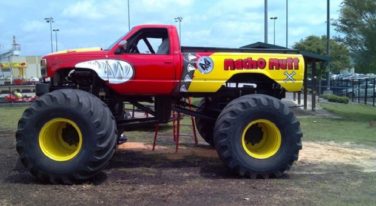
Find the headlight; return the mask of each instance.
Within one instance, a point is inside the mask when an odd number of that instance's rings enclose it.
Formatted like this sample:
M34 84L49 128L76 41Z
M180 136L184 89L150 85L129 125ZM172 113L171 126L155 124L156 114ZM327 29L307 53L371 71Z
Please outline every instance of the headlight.
M45 59L41 59L41 63L40 61L41 67L41 73L42 77L46 77L47 75L47 60Z

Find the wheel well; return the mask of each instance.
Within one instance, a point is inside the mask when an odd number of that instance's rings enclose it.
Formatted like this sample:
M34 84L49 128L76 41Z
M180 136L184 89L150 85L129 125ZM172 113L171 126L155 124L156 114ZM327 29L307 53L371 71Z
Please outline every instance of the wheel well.
M281 86L273 80L263 74L235 74L226 82L229 83L231 82L236 83L253 83L257 85L257 88L272 88L276 86L276 85Z
M171 110L171 103L172 99L169 97L157 96L153 97L147 96L129 96L117 94L116 92L107 86L103 80L99 78L96 72L90 69L78 68L64 68L55 73L51 80L52 84L51 91L65 88L69 88L83 90L87 92L91 93L98 97L105 103L106 103L116 119L117 120L123 120L125 116L124 103L127 102L133 105L137 108L143 111L153 115L158 121L163 123L167 122L170 118ZM154 108L152 109L145 107L141 102L150 102L154 103Z
M66 88L76 88L87 91L94 94L98 96L99 89L104 86L103 81L98 76L95 72L89 69L65 68L61 68L60 70L56 72L51 80L51 86L55 89L59 89L63 87Z
M244 74L236 74L229 79L226 83L227 87L236 87L234 88L239 90L239 89L245 93L251 94L253 93L266 94L280 99L285 97L285 89L279 84L270 78L263 74L258 74L250 73L246 74L242 73Z

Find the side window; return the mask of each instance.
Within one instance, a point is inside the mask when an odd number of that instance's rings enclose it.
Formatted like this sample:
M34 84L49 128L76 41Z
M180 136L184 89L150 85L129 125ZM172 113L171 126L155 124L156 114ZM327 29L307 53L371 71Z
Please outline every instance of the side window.
M138 41L137 48L140 54L152 54L152 53L143 39L141 39Z
M155 52L157 52L159 47L160 46L162 42L162 38L149 38L146 40L148 40L151 46Z
M137 48L140 54L152 54L157 52L159 48L159 47L162 43L163 38L154 38L148 37L150 38L143 38L139 40L137 44ZM149 43L149 47L148 45Z
M125 53L142 54L169 54L170 52L170 43L169 41L167 29L161 28L151 28L149 29L144 29L140 30L137 34L130 38L129 43L125 52Z
M169 40L167 35L166 37L162 37L161 39L161 43L160 43L156 52L156 54L169 54L170 52L170 45Z

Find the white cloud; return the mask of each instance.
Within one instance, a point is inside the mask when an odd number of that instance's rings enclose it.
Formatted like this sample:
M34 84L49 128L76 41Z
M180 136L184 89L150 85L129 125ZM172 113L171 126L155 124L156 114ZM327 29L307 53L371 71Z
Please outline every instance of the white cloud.
M63 10L63 15L69 17L93 19L93 20L100 19L104 18L105 16L103 12L98 8L96 3L95 1L85 0L83 1L79 1L68 7Z
M251 1L247 0L239 0L235 1L227 0L220 0L216 1L212 1L210 7L213 11L219 15L223 12L234 13L239 15L243 15L251 10L262 8L263 8L264 4L264 0L255 0Z
M297 38L301 37L303 38L303 37L305 38L306 36L304 35L310 32L311 32L307 27L295 27L292 31L294 32L290 32L289 36L290 34L293 37L299 37Z
M131 3L131 7L135 5L137 9L138 8L142 8L142 10L149 12L161 12L161 10L166 10L163 12L168 12L172 10L173 11L180 8L186 8L191 6L194 2L194 0L178 0L180 1L172 0L141 0L139 1L132 1Z

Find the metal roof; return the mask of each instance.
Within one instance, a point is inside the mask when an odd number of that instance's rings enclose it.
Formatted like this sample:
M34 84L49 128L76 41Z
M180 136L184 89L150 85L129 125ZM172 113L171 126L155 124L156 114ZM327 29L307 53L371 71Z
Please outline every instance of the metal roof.
M275 49L291 51L293 52L294 50L295 52L298 50L288 48L281 46L270 44L265 43L261 42L255 42L257 43L249 44L241 47L239 48L246 49ZM305 59L306 61L315 62L326 62L330 61L330 57L325 55L322 55L310 52L304 51L299 51L299 53L301 53Z

